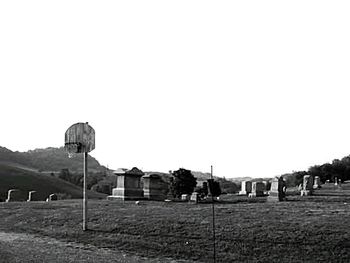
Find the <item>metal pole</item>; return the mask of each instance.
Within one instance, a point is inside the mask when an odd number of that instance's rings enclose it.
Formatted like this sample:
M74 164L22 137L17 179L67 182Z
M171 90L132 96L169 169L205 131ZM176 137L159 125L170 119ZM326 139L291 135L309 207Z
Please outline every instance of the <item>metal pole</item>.
M88 153L86 152L84 152L84 166L83 191L83 231L87 230L87 197L86 193L87 187L87 182L86 182L88 170Z
M212 199L212 220L213 226L212 224L213 230L213 257L214 263L216 263L216 250L215 233L215 217L214 200L213 193L211 193ZM211 171L212 187L213 187L214 180L213 179L213 167L211 164Z

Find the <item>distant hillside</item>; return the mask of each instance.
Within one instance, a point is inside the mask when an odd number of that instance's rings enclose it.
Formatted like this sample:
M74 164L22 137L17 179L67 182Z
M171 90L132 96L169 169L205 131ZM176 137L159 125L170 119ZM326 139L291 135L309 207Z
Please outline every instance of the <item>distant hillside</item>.
M83 170L83 156L80 154L72 158L68 158L68 154L63 147L59 148L54 148L52 147L44 149L39 149L33 150L26 152L14 152L4 147L0 147L0 163L4 164L8 164L12 166L16 166L20 168L30 170L31 167L33 171L59 171L62 169L68 168L70 171L77 172ZM89 155L88 162L89 171L93 172L104 171L107 169L103 166L101 166L97 160Z
M191 171L191 172L194 176L195 177L197 178L197 182L200 181L205 181L211 178L211 174L209 173L205 173L197 171ZM216 179L220 177L213 176L214 179Z
M65 194L73 198L82 198L82 188L60 179L56 177L29 171L14 167L8 166L9 165L0 164L0 199L4 201L7 197L7 191L11 189L20 189L23 193L23 198L27 198L29 191L34 190L38 192L41 200L45 200L49 194L56 193L60 193ZM106 195L90 191L88 191L88 197L96 199L101 198L105 198Z

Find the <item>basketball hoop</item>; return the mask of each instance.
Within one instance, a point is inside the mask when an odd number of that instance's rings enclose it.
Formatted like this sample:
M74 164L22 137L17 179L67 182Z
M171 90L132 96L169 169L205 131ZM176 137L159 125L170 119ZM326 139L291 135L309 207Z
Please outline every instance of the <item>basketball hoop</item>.
M88 152L92 151L95 147L95 132L93 128L87 123L78 123L74 124L68 128L65 134L65 148L68 153L68 158L73 158L76 154L80 153L84 153L84 163L83 170L84 168L83 187L83 231L87 230L87 185L88 163Z

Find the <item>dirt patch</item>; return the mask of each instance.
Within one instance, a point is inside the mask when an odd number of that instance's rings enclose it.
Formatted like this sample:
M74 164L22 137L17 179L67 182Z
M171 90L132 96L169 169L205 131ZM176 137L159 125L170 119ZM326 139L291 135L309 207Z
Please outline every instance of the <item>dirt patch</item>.
M34 262L51 262L55 263L86 262L110 262L131 263L148 262L153 263L170 262L178 262L171 259L151 259L127 254L108 249L98 248L92 245L85 245L74 242L65 242L47 237L41 237L30 234L0 232L0 263Z

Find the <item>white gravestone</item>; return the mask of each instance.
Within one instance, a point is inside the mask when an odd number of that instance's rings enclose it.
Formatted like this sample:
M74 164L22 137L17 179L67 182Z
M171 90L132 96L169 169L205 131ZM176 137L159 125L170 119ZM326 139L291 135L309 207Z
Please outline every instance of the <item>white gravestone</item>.
M305 196L312 195L313 189L313 177L310 175L305 175L303 178L303 190L301 192L301 196Z
M241 184L241 192L240 190L239 195L249 195L247 194L251 193L252 189L252 182L248 181L242 181Z
M286 200L285 195L286 197L286 184L282 176L281 177L277 177L272 180L271 184L271 188L269 192L269 195L267 199L269 201L284 201Z

